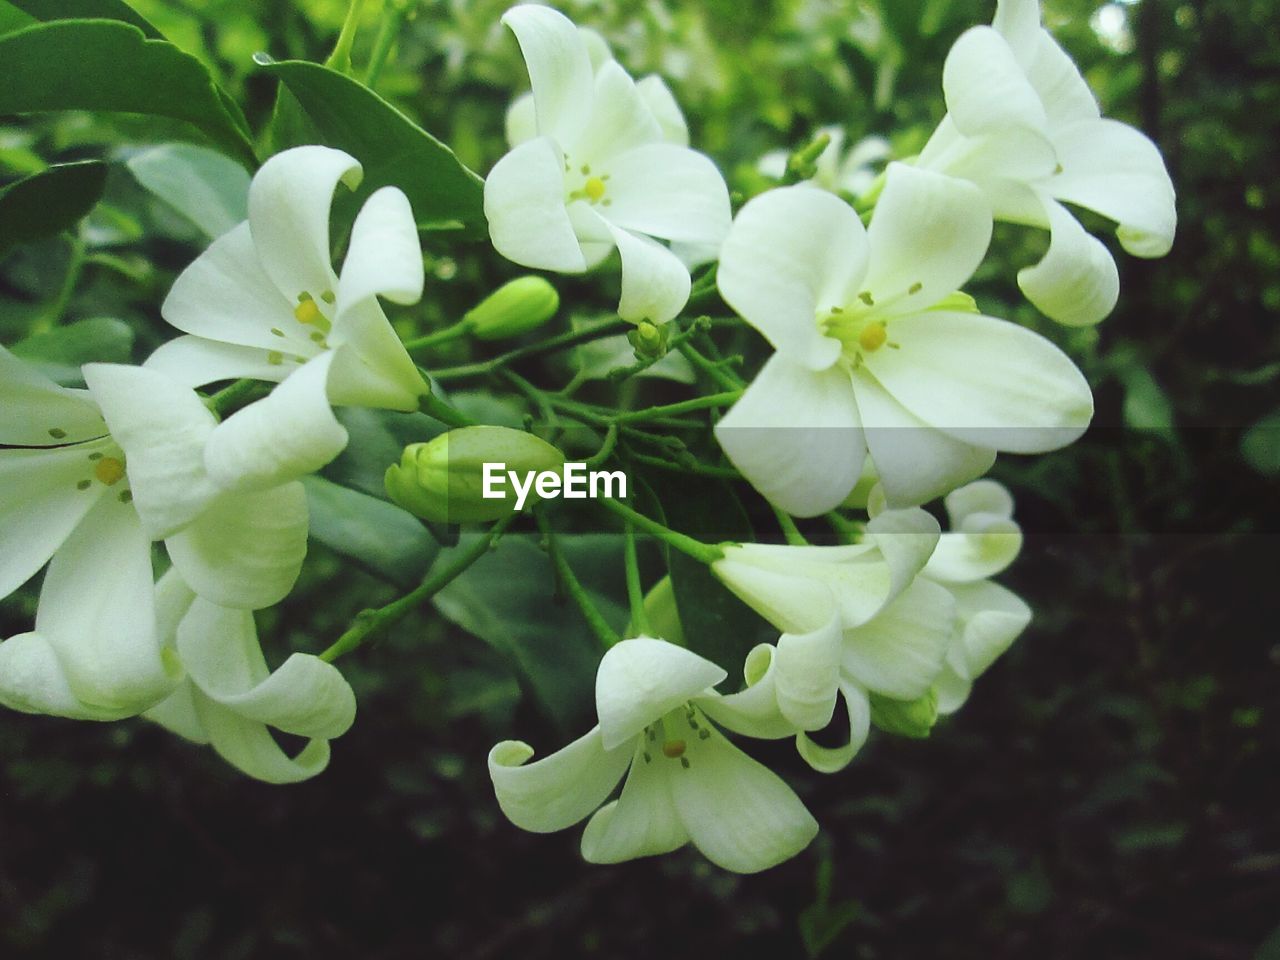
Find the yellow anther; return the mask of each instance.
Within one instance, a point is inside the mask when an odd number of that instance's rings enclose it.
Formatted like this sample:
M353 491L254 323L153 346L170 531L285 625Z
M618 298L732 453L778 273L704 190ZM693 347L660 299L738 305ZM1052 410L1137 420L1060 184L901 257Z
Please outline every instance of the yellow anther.
M604 195L606 191L606 185L603 179L596 177L590 177L584 184L584 192L589 200L594 203L600 200Z
M867 352L873 352L885 344L887 337L885 324L881 322L869 324L861 330L858 336L858 345Z
M301 324L315 324L323 317L316 303L313 299L307 299L300 302L294 309L294 316Z
M666 740L662 746L662 752L666 758L673 759L679 758L683 756L686 750L686 742L683 740Z
M94 464L94 476L103 484L109 486L113 485L123 478L125 474L125 465L121 460L113 457L103 457Z

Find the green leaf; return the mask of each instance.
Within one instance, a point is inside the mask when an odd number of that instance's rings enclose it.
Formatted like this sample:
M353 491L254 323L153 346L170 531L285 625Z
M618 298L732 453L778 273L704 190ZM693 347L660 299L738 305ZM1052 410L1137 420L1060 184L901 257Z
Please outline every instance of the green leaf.
M134 338L133 329L125 322L112 318L94 318L75 322L27 337L12 346L11 351L17 356L34 362L51 378L64 385L81 382L80 365L91 362L127 363L131 361Z
M31 25L36 22L33 18L5 0L0 0L0 36Z
M280 79L294 95L327 145L347 151L364 166L364 178L358 195L361 199L380 187L392 184L406 193L421 229L462 229L472 236L486 236L486 223L483 213L483 180L460 162L454 152L372 91L348 77L317 64L298 61L274 61L262 53L256 58L264 71Z
M343 486L354 488L379 499L387 499L384 486L384 476L388 467L399 462L404 447L410 443L429 440L445 430L442 424L420 413L399 413L352 407L337 410L338 419L347 428L350 439L345 449L324 471L327 477Z
M217 152L194 145L175 143L149 149L130 158L125 164L143 187L195 224L211 239L220 236L247 218L247 202L250 176L243 167Z
M137 27L150 39L165 39L157 28L122 0L7 0L8 4L21 10L36 21L47 21L73 19L105 19L125 22Z
M1121 373L1124 386L1123 416L1126 424L1130 429L1155 433L1166 438L1172 438L1174 434L1174 422L1172 405L1167 395L1146 367L1134 365L1124 368Z
M238 108L217 85L207 69L198 60L165 41L146 38L138 27L114 20L60 20L40 24L0 37L0 63L4 63L4 85L0 87L0 114L70 110L126 112L168 117L190 123L231 156L248 165L256 163L246 124Z
M1254 424L1243 436L1240 443L1241 455L1252 468L1266 476L1280 475L1280 409L1276 409Z
M13 247L56 234L75 225L98 203L104 191L107 165L97 159L53 166L45 170L0 188L0 257Z
M307 493L311 536L337 552L354 560L369 572L408 590L421 581L439 549L438 545L416 520L398 507L360 492L336 484L317 476L308 476L302 480Z

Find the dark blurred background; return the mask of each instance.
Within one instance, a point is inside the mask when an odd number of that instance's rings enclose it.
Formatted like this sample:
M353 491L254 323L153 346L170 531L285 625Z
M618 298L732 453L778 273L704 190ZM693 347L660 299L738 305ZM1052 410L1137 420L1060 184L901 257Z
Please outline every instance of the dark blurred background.
M492 742L514 735L548 752L591 721L589 699L547 704L492 630L481 639L428 612L340 664L358 691L361 714L322 777L294 788L262 786L144 721L97 725L7 714L0 718L0 957L325 957L690 957L707 952L783 956L1280 959L1280 597L1276 481L1280 468L1280 11L1271 0L1046 0L1046 21L1082 67L1108 113L1146 130L1162 147L1179 193L1179 239L1168 258L1148 263L1120 256L1123 290L1118 311L1095 331L1064 331L1036 318L1011 285L1017 267L1033 262L1046 241L1034 232L1002 227L974 291L987 312L1033 324L1077 356L1097 391L1098 423L1078 446L1032 460L1002 459L995 474L1013 488L1028 542L1004 581L1032 604L1036 620L958 714L921 743L876 734L856 763L836 777L811 774L786 743L751 749L794 784L824 828L806 853L759 877L728 876L690 852L604 869L581 862L576 830L543 837L518 832L496 810L483 759ZM663 72L690 117L694 140L746 191L761 152L804 142L822 123L891 136L898 157L915 153L943 111L939 71L949 45L965 27L991 19L988 0L607 2L566 4L565 10L603 32L633 73ZM502 152L502 111L525 78L515 46L497 25L504 2L421 2L379 90L484 172ZM155 305L199 247L114 167L106 200L85 227L100 254L64 305L67 318L116 315L138 330L137 359L166 337ZM251 70L253 51L324 59L346 10L339 0L152 2L134 4L174 40L216 67L260 131L270 114L274 85ZM273 656L327 646L355 612L398 592L316 544L300 589L261 622ZM148 121L66 115L0 125L0 163L7 178L38 162L102 155L163 138ZM456 316L510 271L489 249L432 242L432 297L403 323L427 328ZM53 239L0 260L0 335L10 344L59 293L67 244ZM496 571L472 587L524 591L531 606L524 636L577 630L573 610ZM26 630L35 604L30 588L0 604L0 636ZM376 1L355 47L357 64L376 32Z

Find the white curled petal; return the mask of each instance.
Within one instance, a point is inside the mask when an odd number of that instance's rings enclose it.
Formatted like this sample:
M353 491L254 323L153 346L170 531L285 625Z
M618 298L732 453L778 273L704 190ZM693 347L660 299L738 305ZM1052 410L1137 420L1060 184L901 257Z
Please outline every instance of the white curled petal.
M896 162L889 166L886 184L868 231L869 264L863 285L886 316L909 314L927 308L962 287L971 277L985 255L992 234L992 211L979 188L965 181ZM850 291L849 303L861 291Z
M266 273L247 220L217 239L177 277L161 307L162 318L179 330L209 340L268 351L280 350L283 339L271 332L273 328L289 335L297 325L292 312L296 301L289 298ZM327 248L327 213L324 242Z
M493 245L502 256L524 266L566 273L583 272L587 265L565 205L564 164L563 154L555 141L547 137L539 137L516 146L492 168L484 184L484 208Z
M293 364L287 365L283 362L271 363L271 351L265 352L259 348L223 343L195 336L180 336L164 344L151 354L143 364L144 368L155 371L184 386L193 388L220 381L247 378L268 381L281 381L293 370ZM306 356L319 352L313 343L313 349L294 355Z
M779 639L774 664L776 671L775 681L779 706L783 715L799 730L816 730L825 727L831 720L838 688L841 656L841 631L838 619L833 618L825 627L810 634L784 634Z
M760 739L782 739L797 733L797 727L781 713L777 690L776 647L763 642L750 651L744 665L748 685L741 691L728 695L710 694L698 697L694 702L709 717L725 728L742 735Z
M1093 401L1089 385L1070 358L1044 337L1018 325L977 314L932 311L892 325L890 336L901 345L898 350L880 350L865 357L865 367L900 404L927 424L966 443L1017 453L1043 452L1071 443L1083 433L1093 416Z
M658 124L664 141L678 146L687 147L689 143L689 135L686 119L671 91L662 78L657 75L649 75L636 82L636 90Z
M1005 486L997 481L988 479L974 482L953 490L945 499L944 503L952 530L962 529L971 515L994 515L1009 518L1013 516L1014 504L1013 497Z
M337 278L331 266L329 234L330 207L339 182L354 190L362 177L361 165L351 156L341 151L315 144L286 150L268 159L252 179L249 192L249 222L253 243L264 272L290 305L304 292L317 299L326 291L333 292Z
M296 756L290 757L277 743L266 726L222 706L193 689L193 701L197 715L212 747L226 762L252 778L268 783L280 785L301 782L316 776L327 768L332 753L327 740L311 739Z
M636 744L628 741L608 751L603 745L599 727L593 727L589 732L553 754L531 763L527 763L534 751L528 744L518 741L503 741L493 747L488 756L488 768L500 808L511 822L522 829L542 833L558 831L579 822L600 806L616 786L631 761Z
M672 774L671 763L656 750L646 753L646 745L642 742L635 746L630 769L620 797L597 811L588 822L581 840L581 854L589 863L610 864L670 852L684 845L689 838L671 798L669 779Z
M104 443L49 449L0 449L0 526L4 531L4 548L0 552L0 597L7 596L37 572L110 489L94 479L92 453L100 453Z
M1028 79L1043 102L1051 126L1056 127L1078 120L1096 119L1101 115L1098 103L1075 63L1048 32L1041 29L1027 46L1030 57L1019 55L1026 67Z
M204 448L217 423L213 415L195 392L148 368L111 364L88 364L83 367L84 377L125 457L134 505L151 539L161 539L190 523L221 490L207 475L204 464Z
M951 594L945 588L924 579L918 579L868 623L845 632L843 671L867 689L901 700L913 700L925 694L942 668L951 638L955 605Z
M131 711L98 707L83 703L71 689L62 666L48 639L37 633L18 634L0 643L0 705L19 712L83 720L110 721L132 715Z
M1086 326L1098 323L1114 309L1119 297L1119 275L1113 256L1099 240L1087 233L1072 214L1055 201L1045 201L1051 231L1050 247L1038 264L1021 270L1018 275L1019 286L1030 301L1049 317L1069 326Z
M723 177L712 161L703 154L668 143L650 143L617 155L609 164L610 178L605 195L611 203L603 212L612 223L641 234L696 245L719 246L729 232L732 217L728 191Z
M972 533L951 533L943 534L936 550L924 572L931 578L951 584L974 582L996 575L1008 567L1020 552L1023 536L1014 521L994 519L988 530Z
M513 147L537 137L537 122L535 102L531 92L520 95L509 106L505 116L504 126L508 147Z
M1071 124L1054 133L1063 171L1045 186L1056 198L1097 212L1120 224L1119 237L1126 250L1135 255L1150 258L1165 256L1171 248L1176 230L1175 191L1158 147L1140 131L1114 120L1096 119Z
M183 682L167 698L143 714L143 717L156 723L170 732L191 742L204 745L209 744L209 736L205 730L196 707L195 700L196 694L190 682Z
M959 37L946 57L943 72L943 86L948 112L960 133L973 136L998 132L1009 127L1022 127L1043 131L1047 126L1047 117L1040 98L1032 86L1008 41L994 28L979 26L970 29Z
M307 548L308 515L305 491L297 481L259 492L229 493L219 498L194 522L165 541L172 562L192 589L205 599L229 608L260 609L273 605L287 596L297 579Z
M821 629L844 605L835 597L843 585L855 586L860 570L845 569L837 562L826 564L816 557L807 564L805 554L797 552L833 551L839 548L808 548L753 544L725 546L725 557L712 564L712 573L740 599L781 631L801 634Z
M865 539L875 544L884 560L889 576L889 582L884 602L888 603L902 593L925 567L939 542L940 530L937 520L921 509L904 509L900 510L886 510L870 520L866 526Z
M965 443L931 427L900 404L863 368L854 373L853 387L863 419L867 445L889 508L903 508L925 503L987 472L995 460L995 451L989 447Z
M329 351L311 360L297 370L267 396L236 412L213 431L206 446L205 463L211 477L226 489L263 490L316 471L331 461L347 445L348 433L332 413L327 396L327 379L336 351Z
M532 4L522 4L509 9L500 20L515 33L529 73L536 110L538 132L544 136L552 136L566 143L574 142L586 123L592 105L594 78L587 46L576 27L565 16L550 8Z
M410 412L417 410L423 395L429 392L429 386L405 350L376 300L371 299L351 307L341 319L343 331L342 346L336 349L327 381L328 402L336 406L354 406Z
M688 301L691 285L688 267L666 247L654 240L614 226L604 220L621 256L621 296L617 311L622 319L638 323L645 320L660 324L676 317Z
M774 773L739 750L712 727L709 738L690 738L685 755L689 767L670 768L666 773L674 805L694 846L717 866L737 873L755 873L781 863L802 851L816 835L819 826L790 787Z
M999 218L1039 225L1045 218L1034 192L1027 203L1028 183L1052 176L1057 166L1057 154L1047 132L1024 127L1011 127L987 134L971 137L961 135L949 115L943 119L916 161L919 167L973 182L982 188Z
M815 743L804 731L797 735L796 744L799 754L813 769L823 773L835 773L845 768L862 748L868 738L870 730L870 704L866 691L853 681L841 680L840 690L845 700L849 724L849 740L839 747L828 747Z
M727 675L723 669L693 652L660 639L641 636L624 640L611 648L603 657L597 672L595 694L603 747L610 750L634 737L663 715L725 679Z
M0 346L0 444L37 447L63 445L103 436L107 431L96 405L83 392L60 387L34 367Z
M568 151L576 163L591 165L591 174L613 173L613 159L619 154L645 143L657 143L663 138L661 128L638 91L630 75L615 61L609 60L598 69L595 76L595 89L591 115L579 138Z
M347 254L344 260L337 293L336 313L340 318L346 306L379 295L397 304L412 304L421 298L424 284L424 264L412 210L405 194L397 188L388 186L375 191L363 205L353 225Z
M855 211L833 194L804 187L789 187L769 191L749 201L736 217L722 247L716 283L726 302L781 352L813 369L826 369L841 355L840 342L823 334L817 323L818 312L845 306L849 289L858 287L866 273L868 250L866 232Z
M851 492L862 470L866 447L858 408L848 373L839 366L816 372L779 353L769 359L743 395L715 427L715 437L733 464L765 498L795 516L815 516L835 508Z
M995 583L980 582L952 586L951 590L956 602L957 615L963 626L961 640L963 649L964 675L968 680L974 680L987 670L1010 646L1029 624L1032 616L1031 608L1013 592Z

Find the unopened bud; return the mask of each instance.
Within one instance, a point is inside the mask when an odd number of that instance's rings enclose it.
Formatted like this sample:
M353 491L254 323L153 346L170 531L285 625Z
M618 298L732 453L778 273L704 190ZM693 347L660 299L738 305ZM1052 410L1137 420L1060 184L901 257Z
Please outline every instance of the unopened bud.
M637 359L644 360L652 360L661 359L668 351L669 331L666 324L659 325L646 320L639 323L635 329L627 334L627 338L634 350Z
M559 297L555 288L544 278L536 276L525 276L509 282L491 294L465 315L464 320L468 322L473 335L480 340L493 340L513 337L534 330L553 317L559 307Z
M384 478L387 493L396 504L424 519L445 523L479 522L499 519L516 509L517 495L508 481L508 470L522 477L546 471L562 472L565 456L555 447L529 433L501 426L473 426L450 430L428 442L409 445L404 449L400 463L389 467ZM486 486L486 471L490 479Z
M925 695L913 701L895 700L872 693L870 697L872 723L878 728L888 733L910 738L923 739L928 737L938 717L938 699L936 690L931 688Z

